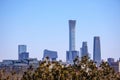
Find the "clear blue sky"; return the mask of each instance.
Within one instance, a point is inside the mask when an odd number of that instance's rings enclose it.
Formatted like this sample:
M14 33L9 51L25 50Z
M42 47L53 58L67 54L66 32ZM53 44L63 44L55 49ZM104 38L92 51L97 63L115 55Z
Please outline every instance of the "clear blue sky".
M102 59L107 59L108 57L112 57L116 59L120 58L120 0L0 0L0 62L4 59L17 59L18 57L18 45L21 44L26 44L28 48L28 52L30 53L30 57L35 57L39 59L40 60L43 56L43 51L44 49L48 49L58 51L59 60L60 59L61 59L65 61L66 56L66 52L69 48L69 34L68 19L73 19L77 20L76 27L76 50L80 50L83 41L87 41L88 43L88 49L90 54L91 52L91 58L93 54L93 37L96 36L100 36L101 42L101 49Z

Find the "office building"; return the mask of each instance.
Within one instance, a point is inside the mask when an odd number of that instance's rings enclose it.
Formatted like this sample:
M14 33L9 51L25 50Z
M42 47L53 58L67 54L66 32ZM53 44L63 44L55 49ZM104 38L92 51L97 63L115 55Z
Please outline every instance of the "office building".
M29 53L27 52L22 52L20 55L20 60L29 59Z
M116 61L118 62L111 62L110 66L117 72L120 72L120 61Z
M18 45L18 53L26 52L27 50L27 46L25 45Z
M94 40L93 53L93 61L96 62L96 65L99 66L101 62L101 52L100 41L100 37L96 36L95 35Z
M118 59L116 62L114 58L108 58L107 61L109 64L116 72L120 72L120 61Z
M22 53L27 52L27 46L25 45L18 45L18 59L21 60L22 59L21 54Z
M110 64L114 62L114 58L108 58L107 61L109 64L110 65L112 65Z
M66 51L66 59L68 63L72 63L75 58L78 57L79 57L79 51L73 50L75 51L70 51ZM72 53L71 57L72 55L72 62L69 56L71 55L69 55L70 53L71 52Z
M88 56L89 57L88 49L87 42L83 42L82 44L81 53L81 57Z
M79 56L79 52L75 50L75 32L76 20L69 20L69 51L66 51L66 60L68 63L72 63L75 57L78 56Z
M57 57L58 59L57 51L53 51L45 49L44 51L43 58L44 59L47 57L49 57L50 60L55 61L56 61Z
M75 49L75 30L76 20L69 20L69 51L74 51Z

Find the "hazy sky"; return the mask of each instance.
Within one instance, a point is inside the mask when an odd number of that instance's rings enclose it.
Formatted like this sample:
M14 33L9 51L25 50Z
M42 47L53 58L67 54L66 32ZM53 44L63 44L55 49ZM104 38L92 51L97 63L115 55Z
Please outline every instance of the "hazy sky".
M43 50L46 49L58 51L59 60L60 59L61 59L65 61L66 57L66 52L69 48L69 32L68 21L69 19L73 19L77 21L76 24L76 50L78 50L79 51L83 41L87 41L88 43L88 49L91 56L92 58L93 52L93 37L96 36L100 36L101 44L101 51L102 59L107 59L108 57L112 57L116 59L120 58L120 0L0 0L0 62L4 59L17 59L18 57L18 46L19 44L23 44L27 45L28 50L26 50L30 53L30 57L41 59L42 59L43 55Z

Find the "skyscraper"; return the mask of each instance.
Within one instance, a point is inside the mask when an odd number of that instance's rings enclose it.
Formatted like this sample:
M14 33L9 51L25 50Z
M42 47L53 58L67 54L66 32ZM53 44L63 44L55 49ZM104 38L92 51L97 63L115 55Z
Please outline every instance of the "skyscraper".
M101 54L100 41L100 37L96 36L94 37L94 41L93 54L93 61L96 62L97 66L99 66L101 62Z
M79 56L79 52L75 50L75 30L76 20L69 20L69 51L66 52L66 61L70 63L72 63L74 59L78 56Z
M88 49L87 42L83 42L82 44L81 53L81 57L85 56L89 56Z
M21 54L26 52L27 50L27 46L25 45L18 45L18 58L20 61L22 57Z
M75 49L75 30L76 20L69 20L69 51L74 51Z

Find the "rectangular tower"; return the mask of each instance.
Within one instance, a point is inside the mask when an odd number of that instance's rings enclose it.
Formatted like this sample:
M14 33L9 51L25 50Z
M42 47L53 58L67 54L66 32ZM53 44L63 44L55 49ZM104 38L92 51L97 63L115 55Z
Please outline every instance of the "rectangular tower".
M75 49L75 30L76 20L69 20L69 51L74 51Z
M99 66L101 62L101 52L100 41L100 37L96 36L94 37L94 41L93 54L93 61L96 62L97 66Z
M27 46L25 45L18 45L18 59L21 60L21 54L27 51Z

